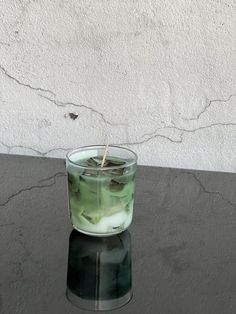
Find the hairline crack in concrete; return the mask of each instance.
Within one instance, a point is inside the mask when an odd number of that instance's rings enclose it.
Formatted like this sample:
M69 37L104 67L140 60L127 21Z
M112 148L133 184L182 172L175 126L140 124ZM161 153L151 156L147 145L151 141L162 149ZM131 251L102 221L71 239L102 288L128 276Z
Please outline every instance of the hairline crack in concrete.
M21 189L7 197L6 201L0 203L0 207L2 207L6 205L13 199L17 196L26 191L30 191L34 189L38 189L47 188L52 186L56 184L56 178L60 177L64 177L65 175L65 173L61 172L59 172L55 174L54 175L38 181L40 183L45 181L49 181L53 180L52 182L47 184L41 185L32 185L32 186Z
M106 119L103 113L93 108L93 107L82 104L78 104L73 102L64 102L56 100L46 96L47 95L38 94L39 97L43 98L59 107L73 106L78 108L83 108L92 112L96 114L101 118L103 122L111 126L119 126L117 125L123 126L127 124L121 123L113 123ZM53 91L39 87L35 87L27 83L24 83L10 74L8 72L1 64L0 66L0 70L10 79L17 83L18 85L23 86L35 91L46 93L51 95L55 98L57 98L57 96Z
M218 195L221 199L227 203L232 207L236 208L236 204L235 204L226 198L224 196L221 192L217 191L211 191L207 189L197 175L193 172L185 171L180 172L183 174L185 174L191 176L198 184L200 188L204 193L209 194Z
M132 142L127 142L119 143L119 145L137 145L146 143L156 138L163 138L173 143L182 143L184 135L188 133L193 133L197 132L201 130L212 128L212 127L223 126L227 127L228 126L236 126L236 123L216 123L212 124L196 128L197 129L186 129L173 126L169 126L161 127L150 133L147 133L142 136L142 137L146 136L150 136L149 137L140 141ZM164 129L169 130L167 129L171 130L171 129L180 131L181 132L179 135L179 139L174 139L166 135L164 135L156 132L160 130L166 130Z
M224 99L217 99L209 100L208 103L206 103L202 110L194 117L190 118L182 118L182 120L189 121L194 121L199 120L202 115L213 105L211 104L218 103L226 103L232 99L232 98L236 96L236 94L230 94L228 98Z

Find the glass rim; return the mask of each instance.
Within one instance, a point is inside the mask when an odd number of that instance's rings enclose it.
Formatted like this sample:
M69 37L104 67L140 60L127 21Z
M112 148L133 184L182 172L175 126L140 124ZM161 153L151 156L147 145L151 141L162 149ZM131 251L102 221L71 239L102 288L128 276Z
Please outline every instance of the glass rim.
M124 147L113 145L109 145L109 147L114 148L121 149L119 150L127 151L132 154L134 158L133 159L132 161L128 162L124 165L121 165L109 167L96 167L98 168L87 166L83 166L76 163L70 159L70 156L77 152L80 152L84 150L89 150L91 147L91 150L97 148L104 148L105 150L106 145L89 145L85 146L82 146L77 148L70 151L66 154L66 158L68 161L70 163L77 167L82 169L93 170L101 171L108 170L114 170L128 167L133 165L137 163L137 161L138 157L136 153L130 149Z

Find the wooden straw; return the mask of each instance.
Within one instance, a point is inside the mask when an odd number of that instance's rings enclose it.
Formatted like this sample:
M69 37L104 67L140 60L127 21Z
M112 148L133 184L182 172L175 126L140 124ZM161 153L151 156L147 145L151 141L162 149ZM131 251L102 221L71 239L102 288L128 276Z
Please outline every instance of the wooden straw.
M107 142L105 149L102 161L101 166L102 167L103 167L107 156L108 151L108 147L109 145Z

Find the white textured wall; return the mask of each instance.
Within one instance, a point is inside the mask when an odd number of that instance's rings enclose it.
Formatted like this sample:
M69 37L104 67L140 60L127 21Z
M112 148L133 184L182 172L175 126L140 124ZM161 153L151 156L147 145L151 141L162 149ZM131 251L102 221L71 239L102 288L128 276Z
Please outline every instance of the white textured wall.
M104 143L107 133L111 142L128 146L138 153L140 164L232 171L236 171L236 6L235 0L85 0L1 0L0 6L0 152L5 152L49 156L64 156L67 149L87 144ZM75 120L71 119L69 113L79 114Z

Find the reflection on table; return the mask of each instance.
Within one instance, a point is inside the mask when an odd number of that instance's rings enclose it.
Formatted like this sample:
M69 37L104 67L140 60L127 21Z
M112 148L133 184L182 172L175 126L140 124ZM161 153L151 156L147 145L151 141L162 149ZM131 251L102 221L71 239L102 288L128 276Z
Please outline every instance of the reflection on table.
M131 257L131 238L130 234L127 230L121 234L110 237L93 237L82 234L75 230L73 230L70 235L69 246L68 272L67 277L67 297L69 301L78 307L90 310L110 310L118 308L126 304L131 298L132 294Z

